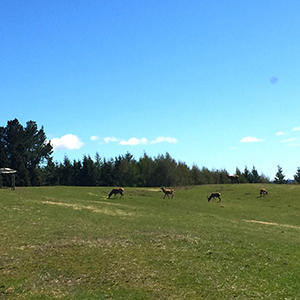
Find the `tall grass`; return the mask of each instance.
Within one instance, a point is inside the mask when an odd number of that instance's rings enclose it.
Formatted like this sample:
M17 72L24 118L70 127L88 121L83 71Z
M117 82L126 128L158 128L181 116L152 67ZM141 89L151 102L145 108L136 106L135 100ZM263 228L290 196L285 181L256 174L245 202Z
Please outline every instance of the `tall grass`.
M260 185L252 184L231 185L210 185L194 187L177 188L173 199L162 199L163 193L157 188L126 188L124 197L106 198L110 188L98 187L53 187L5 189L0 190L0 299L189 299L300 299L300 185L265 185L269 192L269 196L259 197ZM208 193L217 191L222 193L222 203L207 201Z

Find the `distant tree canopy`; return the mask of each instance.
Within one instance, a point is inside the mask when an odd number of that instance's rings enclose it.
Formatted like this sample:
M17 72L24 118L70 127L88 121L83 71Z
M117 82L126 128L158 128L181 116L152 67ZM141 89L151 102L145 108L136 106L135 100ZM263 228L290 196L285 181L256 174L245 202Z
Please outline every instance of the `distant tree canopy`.
M222 184L231 183L226 170L210 170L204 167L200 168L194 164L191 169L183 162L178 162L171 157L169 153L152 158L145 154L137 160L129 153L109 159L101 158L97 152L94 159L85 155L82 161L76 160L72 162L65 156L63 163L54 163L51 157L48 159L48 163L40 169L42 176L44 185L105 186L127 186L146 187L169 186L179 186L209 184ZM246 176L250 177L252 182L269 182L268 178L263 175L258 176L254 166L251 173L246 167L246 173L237 172L243 183L249 183Z
M205 167L200 168L196 165L189 167L183 162L174 160L169 153L161 154L155 157L151 157L145 154L137 160L128 151L125 155L121 155L109 159L100 157L98 152L93 159L90 155L85 155L82 160L75 160L71 161L66 155L62 162L54 162L52 156L53 150L49 141L47 141L43 127L39 130L35 121L28 121L24 128L16 118L15 120L9 121L5 127L0 127L0 167L9 167L18 171L16 178L16 185L21 186L55 185L94 186L135 186L139 187L176 186L210 184L223 184L230 183L229 174L225 169L219 170L210 170ZM260 175L253 165L251 172L246 166L243 172L236 168L235 175L238 175L240 183L265 183L270 180L262 174ZM281 167L278 166L278 171L274 180L277 183L286 183ZM295 180L300 181L300 168L298 168Z
M50 158L52 151L52 147L49 142L47 142L45 133L43 129L44 128L38 129L36 123L32 121L28 121L25 128L22 126L17 119L8 121L6 127L0 127L0 167L9 167L17 170L18 174L16 184L22 186L35 185L39 185L41 182L39 166L46 159Z
M229 183L227 176L228 174L226 170L216 170L210 171L206 168L199 169L196 165L190 169L184 162L177 162L171 157L169 153L152 158L145 154L138 161L129 153L115 157L114 159L101 159L97 152L94 160L89 156L84 156L82 162L74 160L72 163L66 156L62 164L54 163L50 158L47 165L40 170L44 176L46 185L58 184L65 185L94 186L130 186L145 187L168 186L190 185L210 183Z

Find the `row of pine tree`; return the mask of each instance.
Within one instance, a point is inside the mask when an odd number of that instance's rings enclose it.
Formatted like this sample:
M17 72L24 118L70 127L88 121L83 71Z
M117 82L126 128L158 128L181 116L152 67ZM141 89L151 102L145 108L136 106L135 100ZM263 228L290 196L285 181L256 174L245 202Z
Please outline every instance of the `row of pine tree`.
M17 170L16 186L25 186L55 185L82 186L135 186L140 187L169 186L180 186L206 184L230 183L227 170L210 170L205 167L200 168L195 165L189 167L183 162L174 160L169 153L163 154L156 157L149 157L146 153L137 160L129 153L108 159L100 157L98 152L93 159L88 154L81 160L72 161L66 156L62 162L54 162L52 157L53 151L51 144L47 139L43 127L39 130L35 121L28 121L24 127L15 119L7 122L6 127L0 127L0 168L7 167ZM236 173L239 177L240 183L265 183L270 182L269 178L259 173L254 166L250 171L247 167L242 171L236 168ZM286 183L282 168L279 166L274 181L276 183ZM2 175L0 185L9 185L10 178ZM300 182L300 167L295 176L296 181Z

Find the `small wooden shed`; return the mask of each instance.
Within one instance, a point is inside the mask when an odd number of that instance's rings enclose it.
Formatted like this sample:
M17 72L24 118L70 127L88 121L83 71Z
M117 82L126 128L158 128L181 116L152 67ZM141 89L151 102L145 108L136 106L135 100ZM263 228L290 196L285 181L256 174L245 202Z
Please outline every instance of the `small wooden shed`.
M15 176L17 172L16 170L9 168L0 168L0 185L1 185L0 187L2 188L2 181L3 183L2 176L6 174L7 174L11 176L11 189L15 190Z

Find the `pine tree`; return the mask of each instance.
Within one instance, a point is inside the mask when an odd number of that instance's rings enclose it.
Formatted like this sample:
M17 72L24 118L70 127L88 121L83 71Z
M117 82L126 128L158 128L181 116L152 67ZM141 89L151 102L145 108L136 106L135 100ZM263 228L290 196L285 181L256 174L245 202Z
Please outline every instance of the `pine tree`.
M248 183L252 183L253 182L252 179L252 175L250 171L248 169L246 165L243 173L243 177L244 176Z
M298 167L297 170L296 175L295 173L294 178L296 182L300 183L300 167Z
M237 166L236 169L235 174L239 176L239 183L246 183L248 182L244 175L239 169ZM247 171L249 172L248 169Z
M171 157L169 153L167 152L165 156L164 155L160 155L154 159L154 175L153 179L154 179L155 186L167 186L167 187L171 186L175 184L175 172L177 164L175 160Z
M191 185L193 181L192 179L191 172L189 168L186 164L182 162L178 162L175 173L176 175L175 181L173 185L185 185L183 186Z
M261 179L255 167L253 166L252 170L251 174L252 172L252 181L253 183L257 183L261 182Z
M98 152L96 152L95 159L95 165L96 171L95 169L96 175L96 184L97 186L101 185L101 175L102 161L100 156Z
M61 163L59 167L59 181L61 185L64 185L69 186L74 185L73 178L73 167L68 157L65 154L63 164Z
M43 184L48 186L55 185L59 185L58 167L57 164L54 163L52 157L47 159L47 165L42 169L43 177Z
M206 183L205 182L205 180L202 173L201 172L201 171L198 166L194 164L192 167L191 171L191 175L193 182L192 184L194 185L198 185Z
M81 177L82 169L82 164L80 160L73 160L72 170L73 168L72 175L72 184L76 186L78 186L82 185L82 175Z
M153 178L154 164L153 159L150 157L145 153L144 152L144 156L140 158L138 162L137 163L137 170L138 176L137 181L138 186L148 187L150 186L154 186L153 182Z
M52 147L49 141L47 142L43 127L39 131L36 124L33 120L28 122L27 123L25 129L16 118L15 120L8 121L6 127L0 127L0 164L7 164L3 167L8 167L18 171L16 182L17 185L22 185L41 184L41 174L39 169L40 165L44 160L49 158L52 153Z
M87 156L85 155L83 159L82 167L81 172L81 185L88 186L96 186L97 181L96 168L96 167L93 161L89 155Z
M101 170L101 178L100 185L107 186L111 186L115 185L113 175L114 166L113 161L112 159L108 160L107 160L104 158Z
M283 173L283 170L282 169L279 165L277 166L278 170L276 174L274 179L274 183L279 184L284 184L286 183L285 176Z

